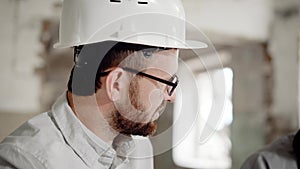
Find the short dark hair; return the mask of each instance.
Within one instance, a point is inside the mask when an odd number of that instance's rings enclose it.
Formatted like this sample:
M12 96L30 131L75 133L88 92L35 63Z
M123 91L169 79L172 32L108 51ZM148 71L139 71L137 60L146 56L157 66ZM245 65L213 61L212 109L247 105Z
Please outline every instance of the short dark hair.
M101 42L77 47L74 48L74 58L75 64L72 69L68 83L68 91L81 96L86 96L94 94L101 86L100 77L101 73L108 69L113 67L117 67L125 58L136 51L137 51L149 48L159 48L156 47L145 45L127 43L121 42L110 41Z
M300 130L298 130L293 139L293 145L292 143L293 147L293 150L296 157L297 165L298 169L300 166L300 143L299 145L300 139Z

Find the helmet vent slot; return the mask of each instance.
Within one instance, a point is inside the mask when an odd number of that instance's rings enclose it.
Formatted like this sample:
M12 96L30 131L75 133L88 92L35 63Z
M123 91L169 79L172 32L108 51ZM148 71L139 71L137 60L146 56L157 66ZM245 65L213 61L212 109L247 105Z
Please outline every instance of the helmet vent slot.
M148 4L148 2L146 1L138 1L138 4Z
M110 0L110 2L117 3L121 3L121 0Z

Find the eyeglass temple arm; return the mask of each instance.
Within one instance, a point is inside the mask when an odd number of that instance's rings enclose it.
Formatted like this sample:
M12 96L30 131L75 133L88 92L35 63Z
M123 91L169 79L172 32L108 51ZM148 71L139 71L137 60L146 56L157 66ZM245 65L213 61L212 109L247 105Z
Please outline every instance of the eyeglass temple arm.
M178 84L178 82L173 83L169 81L153 76L142 72L137 71L137 70L125 67L121 68L124 69L126 71L128 71L134 73L138 75L141 75L147 77L151 79L153 79L160 82L164 83L170 86L176 87ZM108 71L106 72L100 72L100 76L106 76L112 71Z
M123 69L130 72L135 73L138 75L141 75L155 80L166 84L170 86L177 86L178 82L174 83L171 82L157 77L141 72L137 71L137 70L125 67Z

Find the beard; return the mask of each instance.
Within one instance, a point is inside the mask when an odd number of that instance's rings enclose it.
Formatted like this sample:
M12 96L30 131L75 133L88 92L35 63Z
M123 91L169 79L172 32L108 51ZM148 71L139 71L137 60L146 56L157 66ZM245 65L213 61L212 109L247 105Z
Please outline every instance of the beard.
M112 119L110 123L111 127L116 131L122 134L127 135L132 135L149 136L154 135L157 129L157 123L154 121L152 121L152 117L154 113L150 114L146 111L146 107L141 100L139 96L139 93L140 89L138 83L138 78L134 79L133 79L130 85L129 90L129 94L130 104L133 108L133 110L123 115L123 112L116 110L112 113ZM166 101L162 101L161 105L156 108L155 113L157 113L161 114L166 106ZM125 102L125 106L129 106Z
M141 123L143 122L137 122L130 120L123 116L120 112L116 111L111 115L113 115L111 123L111 127L118 132L125 135L136 135L145 136L152 135L156 132L157 128L157 123L155 122Z

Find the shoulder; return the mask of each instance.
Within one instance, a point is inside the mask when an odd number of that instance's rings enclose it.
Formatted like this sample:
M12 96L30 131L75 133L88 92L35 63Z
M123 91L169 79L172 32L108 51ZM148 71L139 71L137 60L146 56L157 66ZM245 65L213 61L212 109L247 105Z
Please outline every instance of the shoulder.
M269 145L253 154L249 157L247 159L243 164L241 168L242 169L265 169L270 168L268 169L283 168L288 168L290 169L297 168L296 158L294 153L293 150L292 145L294 134L291 134L280 138Z
M55 137L55 140L60 139L58 140L63 140L62 136L58 128L56 127L55 122L52 118L51 112L47 112L38 115L29 120L24 123L18 128L8 136L5 138L1 144L13 144L20 147L30 147L30 145L45 144L47 144L47 142L51 142Z
M293 148L293 141L295 134L296 133L291 133L293 134L284 135L286 136L281 137L270 144L263 149L262 149L260 154L262 154L268 158L273 158L275 157L279 159L279 158L286 161L291 160L295 160L295 154Z
M297 163L295 158L292 158L288 156L281 156L277 154L272 153L267 151L261 151L250 156L243 164L241 168L242 169L275 169L280 168L297 169Z
M12 144L5 143L1 143L0 146L0 168L19 168L41 169L46 168L38 158L37 158L32 154L28 152L20 147L16 146Z
M40 114L27 121L23 124L17 129L3 140L0 144L0 160L8 162L15 165L29 165L38 166L42 168L41 166L43 162L43 157L47 156L51 151L55 147L60 146L63 141L63 138L59 130L56 126L54 121L52 120L51 113L45 112L47 113ZM35 168L29 166L27 168Z

